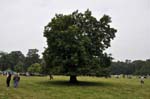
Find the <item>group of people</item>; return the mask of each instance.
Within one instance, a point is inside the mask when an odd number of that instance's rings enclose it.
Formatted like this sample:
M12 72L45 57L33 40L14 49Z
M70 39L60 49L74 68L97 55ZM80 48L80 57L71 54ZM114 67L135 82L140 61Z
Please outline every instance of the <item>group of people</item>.
M19 74L15 74L13 78L14 86L16 88L17 88L20 80L20 78ZM8 73L6 81L7 87L10 87L11 75L12 77L11 73Z

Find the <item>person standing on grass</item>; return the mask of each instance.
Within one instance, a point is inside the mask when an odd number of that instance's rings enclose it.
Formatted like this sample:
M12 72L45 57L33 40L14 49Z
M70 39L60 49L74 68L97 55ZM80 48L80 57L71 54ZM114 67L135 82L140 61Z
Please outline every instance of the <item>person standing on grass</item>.
M50 80L54 79L53 78L52 74L49 74L49 75Z
M15 74L13 78L14 82L14 88L17 88L20 80L19 74Z
M8 72L6 81L7 87L10 87L11 75L11 73L9 73Z
M144 83L144 77L142 75L140 79L141 85L145 84Z

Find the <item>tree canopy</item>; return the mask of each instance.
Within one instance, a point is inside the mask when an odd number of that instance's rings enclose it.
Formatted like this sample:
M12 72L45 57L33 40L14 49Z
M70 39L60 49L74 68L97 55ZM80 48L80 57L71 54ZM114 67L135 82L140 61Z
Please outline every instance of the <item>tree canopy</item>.
M119 61L117 62L112 62L111 66L110 67L111 74L115 75L118 74L116 75L120 74L133 75L150 75L150 59L148 59L144 61L142 60L138 60L127 62L128 61L124 62Z
M10 53L2 52L0 50L0 70L4 71L5 70L9 69L19 72L26 72L28 67L35 63L41 63L41 60L37 52L39 51L36 49L29 49L28 54L27 52L27 56L26 56L20 51L11 51Z
M110 45L111 40L114 39L117 30L111 27L110 28L111 19L108 15L104 15L100 20L98 20L93 16L92 15L91 11L88 10L83 13L79 13L78 11L73 12L73 13L68 15L58 14L50 21L46 27L45 25L44 34L44 35L47 39L47 43L48 47L46 48L44 53L43 53L47 68L51 68L50 69L51 72L55 73L56 69L60 72L67 75L70 75L70 79L71 83L76 81L76 76L79 75L85 75L89 74L94 71L98 75L103 68L110 66L111 60L111 56L104 52Z
M42 70L42 68L40 64L39 63L35 63L33 64L29 67L28 68L28 72L33 73L40 73Z
M26 65L25 69L27 70L29 66L30 66L35 63L40 63L40 58L38 54L38 49L29 49L27 55L25 59L25 67Z

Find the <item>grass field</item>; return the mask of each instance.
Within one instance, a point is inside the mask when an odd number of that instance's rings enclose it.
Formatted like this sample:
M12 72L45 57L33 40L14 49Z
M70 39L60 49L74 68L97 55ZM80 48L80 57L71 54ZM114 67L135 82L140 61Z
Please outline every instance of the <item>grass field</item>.
M120 79L113 78L105 79L107 78L87 77L81 77L83 76L78 77L79 83L74 85L68 83L69 77L63 76L54 76L54 80L52 80L50 81L48 77L21 77L19 88L13 88L13 83L11 80L11 87L9 88L6 87L6 76L0 76L0 99L150 99L150 79L145 79L145 83L142 87L140 84L139 79L135 78L131 79L127 79L119 78Z

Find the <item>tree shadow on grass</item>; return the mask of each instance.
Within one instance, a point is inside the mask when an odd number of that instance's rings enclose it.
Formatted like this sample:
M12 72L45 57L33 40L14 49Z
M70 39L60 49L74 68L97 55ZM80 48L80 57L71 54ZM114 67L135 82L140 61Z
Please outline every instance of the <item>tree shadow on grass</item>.
M53 81L42 81L37 83L47 86L102 86L100 87L107 86L113 86L113 84L106 82L99 82L85 81L79 81L76 83L71 83L68 81L57 80Z

